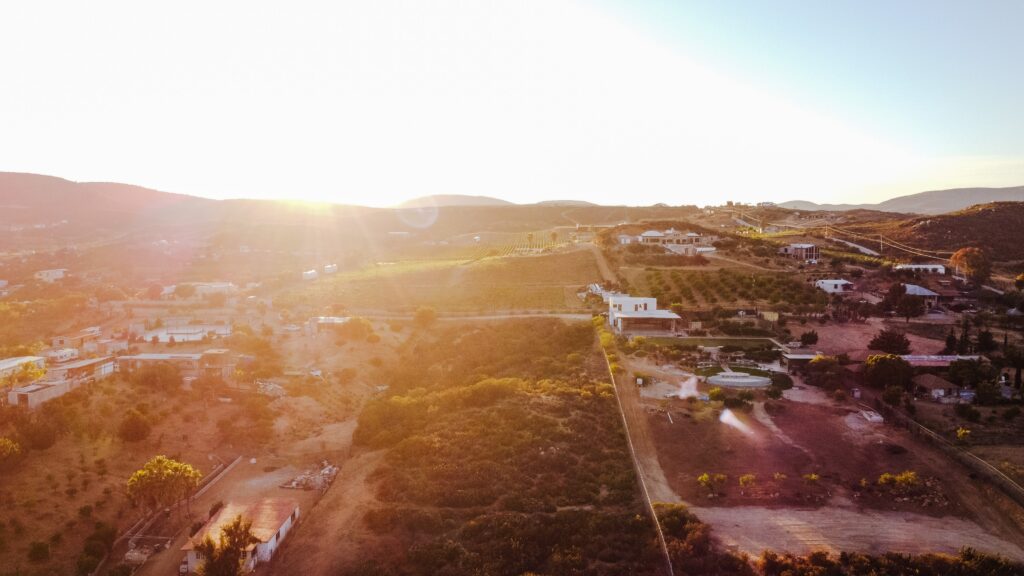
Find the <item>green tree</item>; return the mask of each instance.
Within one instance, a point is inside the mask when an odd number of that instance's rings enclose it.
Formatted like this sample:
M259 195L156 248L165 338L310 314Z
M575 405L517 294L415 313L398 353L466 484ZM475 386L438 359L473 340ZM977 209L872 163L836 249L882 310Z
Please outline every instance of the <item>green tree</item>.
M924 299L918 296L909 296L905 295L897 302L895 311L900 317L904 317L908 323L911 318L923 315L926 311L926 307Z
M1024 291L1024 273L1019 273L1015 278L1014 284L1018 291Z
M133 408L126 413L119 426L118 430L118 434L121 439L127 442L138 442L143 440L149 436L151 429L148 419L138 410Z
M238 515L231 523L223 528L216 542L208 535L196 548L205 560L197 573L201 576L240 576L243 572L243 552L258 541L251 532L251 521L245 520Z
M1010 345L1005 348L1004 357L1008 365L1015 369L1014 385L1019 388L1022 386L1022 371L1024 371L1024 349L1017 346Z
M0 472L11 469L22 454L21 445L14 440L6 437L0 437Z
M905 334L895 330L883 329L868 343L868 348L872 350L878 350L890 354L910 354L910 343Z
M870 355L865 363L865 379L871 385L880 389L886 389L892 387L899 387L904 390L909 389L913 375L913 369L910 364L899 356L892 354Z
M150 508L166 507L188 496L197 488L202 474L191 465L159 455L149 460L141 469L132 474L127 483L127 493L132 500Z
M837 358L833 356L823 356L819 355L814 358L807 364L806 371L807 384L828 389L835 388L841 383L842 379L843 369L839 363Z
M945 345L944 352L948 354L956 351L958 346L958 340L955 333L955 331L952 327L945 340Z
M991 331L987 330L982 330L977 337L977 350L983 353L995 351L998 346Z
M421 307L416 310L414 317L414 323L421 328L425 328L431 326L436 321L437 315L436 310L431 307Z
M969 280L978 284L982 284L989 279L992 269L992 265L987 255L981 248L973 247L965 247L957 251L950 259L950 263L953 268Z
M959 386L974 388L984 382L994 382L998 376L998 372L990 363L979 360L975 360L965 359L952 362L949 368L948 376L951 381Z
M817 344L819 338L818 333L814 330L810 330L810 331L802 333L799 338L802 346L808 346L812 345Z
M134 385L154 390L165 391L171 391L176 389L182 385L182 378L179 370L175 367L168 364L159 363L154 365L144 366L133 373L131 380Z

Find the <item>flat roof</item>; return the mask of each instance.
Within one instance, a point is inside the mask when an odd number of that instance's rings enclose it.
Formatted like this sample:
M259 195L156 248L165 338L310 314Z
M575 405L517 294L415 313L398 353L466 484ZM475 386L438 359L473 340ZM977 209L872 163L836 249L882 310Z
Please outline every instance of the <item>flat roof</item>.
M795 243L788 245L792 248L814 248L815 246L814 244L808 243Z
M901 358L913 366L924 367L936 367L947 366L953 362L964 360L981 360L983 357L976 355L901 355Z
M201 358L202 354L185 354L149 353L144 353L130 356L122 356L117 359L120 360L185 360L183 359L198 360Z
M225 505L180 549L184 551L192 550L197 543L201 542L208 536L217 541L224 529L233 522L236 517L242 516L244 520L251 521L251 531L253 536L262 543L269 542L289 517L300 506L296 500L284 498L267 498L255 503L245 504L230 502Z
M851 284L853 283L849 281L844 279L823 279L817 281L820 282L831 283L838 284Z
M641 310L639 311L624 311L615 313L616 317L637 318L677 319L682 319L679 315L669 310Z
M59 365L54 368L62 370L69 369L79 368L111 361L112 357L109 356L105 357L80 360Z
M45 358L37 356L23 356L19 357L13 357L0 360L0 370L6 370L12 368L16 368L24 364L41 360L45 362Z

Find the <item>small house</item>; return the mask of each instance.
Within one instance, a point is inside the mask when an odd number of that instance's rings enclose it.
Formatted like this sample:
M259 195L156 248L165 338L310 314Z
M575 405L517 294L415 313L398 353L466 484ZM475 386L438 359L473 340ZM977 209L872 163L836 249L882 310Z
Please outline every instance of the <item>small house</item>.
M201 553L197 550L197 546L207 538L217 541L224 530L228 526L240 515L244 521L251 522L251 532L255 541L242 552L242 567L244 572L251 572L261 563L270 561L298 520L300 513L298 502L292 499L278 498L267 498L252 504L228 503L221 507L199 531L189 539L181 549L186 555L182 563L188 574L197 574L205 559Z
M853 283L844 279L823 279L815 282L815 287L829 294L842 294L852 292L854 287Z
M951 397L955 395L958 387L951 382L933 374L926 373L914 377L913 382L917 389L921 390L927 393L933 401L940 401L945 397Z

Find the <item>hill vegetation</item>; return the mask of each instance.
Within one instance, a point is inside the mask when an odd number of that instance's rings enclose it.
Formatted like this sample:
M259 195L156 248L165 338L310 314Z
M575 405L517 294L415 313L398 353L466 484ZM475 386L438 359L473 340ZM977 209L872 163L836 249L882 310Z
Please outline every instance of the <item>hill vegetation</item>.
M814 211L820 210L841 211L860 209L878 210L888 212L923 214L940 214L961 210L975 204L998 202L1017 202L1024 201L1024 186L1002 188L965 188L929 191L897 197L875 204L818 204L807 201L790 201L779 204L779 207Z

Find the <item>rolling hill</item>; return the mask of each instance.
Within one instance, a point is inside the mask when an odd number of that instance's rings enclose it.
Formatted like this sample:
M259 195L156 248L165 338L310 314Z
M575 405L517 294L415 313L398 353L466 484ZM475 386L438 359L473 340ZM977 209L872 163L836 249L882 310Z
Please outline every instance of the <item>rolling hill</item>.
M1024 259L1024 245L1021 241L1020 227L1024 220L1024 202L996 202L972 206L968 208L942 215L926 216L861 225L853 225L848 228L871 234L882 234L890 238L918 248L932 250L953 251L966 246L978 246L986 250L995 261L1011 261Z
M964 188L930 191L897 197L875 204L817 204L813 202L799 200L780 203L780 207L799 210L816 211L822 210L833 211L842 211L858 209L865 209L889 212L923 214L942 214L964 209L975 205L996 202L1024 202L1024 186L1002 188Z

